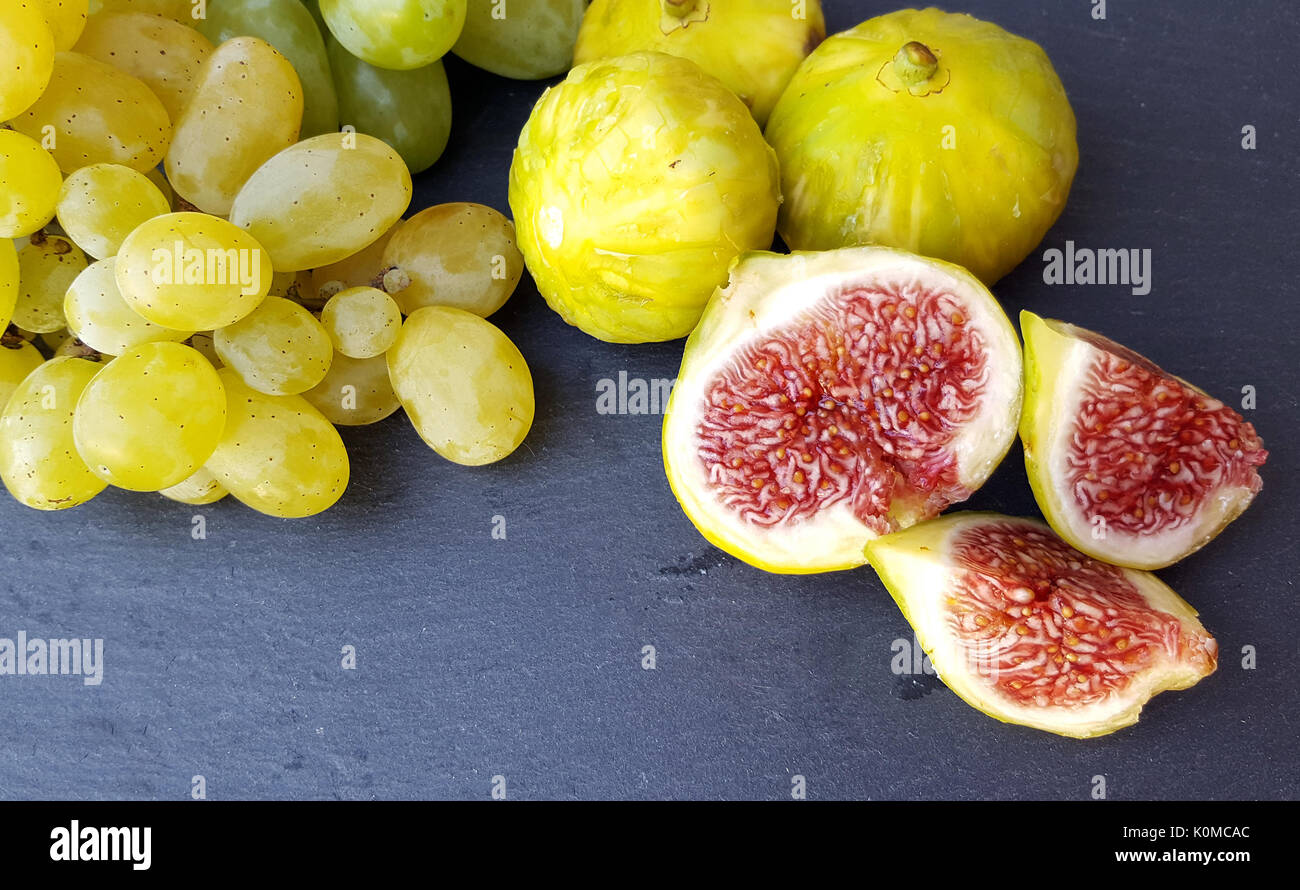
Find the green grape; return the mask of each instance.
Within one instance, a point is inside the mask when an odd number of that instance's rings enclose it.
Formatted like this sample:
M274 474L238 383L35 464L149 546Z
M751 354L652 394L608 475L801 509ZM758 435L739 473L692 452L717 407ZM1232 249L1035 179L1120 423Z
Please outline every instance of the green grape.
M51 352L58 350L63 344L74 337L65 327L57 331L41 334L39 338L46 348Z
M570 68L579 28L589 0L508 0L508 4L496 0L469 0L464 29L452 50L456 55L475 66L505 77L526 80L537 80L562 74Z
M274 275L268 254L251 235L221 218L199 213L183 212L155 217L138 226L124 242L117 256L116 279L122 296L131 308L153 323L178 330L212 330L234 323L255 309L267 294Z
M369 63L384 68L406 70L422 67L439 59L448 52L456 41L465 23L467 0L320 0L320 10L330 31L348 51Z
M57 211L60 226L77 245L89 255L97 259L115 256L126 237L146 220L169 213L170 205L167 198L150 177L131 168L113 164L97 164L79 168L64 181L58 198Z
M195 29L164 17L135 12L99 14L91 19L77 46L77 51L114 67L141 80L158 96L173 123L178 121L204 62L213 50L213 44Z
M449 203L427 208L404 222L389 242L384 254L384 267L405 272L404 287L392 291L404 315L428 305L454 306L487 318L501 307L514 291L522 275L524 262L516 243L513 223L496 210L479 204Z
M0 336L0 412L4 409L11 395L29 374L42 364L44 360L40 352L33 345L18 337Z
M449 139L452 120L451 96L444 66L440 60L416 69L401 71L376 67L352 55L336 40L329 38L330 63L338 93L340 119L357 130L383 140L399 153L413 174L429 168L443 154Z
M107 485L87 467L75 448L73 427L75 408L84 389L102 368L101 364L81 358L59 357L44 363L34 370L15 388L0 416L0 478L16 500L29 507L42 510L62 510L84 503L100 493Z
M391 227L409 207L412 191L411 175L401 157L383 141L360 133L325 134L301 142L272 157L250 178L236 198L230 214L231 223L248 230L269 253L275 268L281 271L312 269L339 261L365 248Z
M301 132L303 138L339 130L338 105L323 39L311 14L298 0L223 0L209 4L207 18L196 25L214 43L221 43L234 37L247 36L260 38L274 47L288 59L301 81L304 98Z
M374 242L361 250L335 263L312 270L308 276L308 282L302 295L304 303L319 309L333 295L348 288L363 286L379 286L387 269L383 262L383 254L388 242L405 221L399 220Z
M304 7L309 11L316 23L318 29L323 38L329 36L329 31L320 8L318 0L302 0Z
M47 23L51 31L56 51L67 51L72 49L83 32L87 22L89 0L41 0L38 4L42 9Z
M108 355L120 355L144 343L158 341L181 341L190 336L190 332L162 327L147 320L134 311L121 296L116 279L116 257L92 263L69 285L62 303L62 312L72 336L96 351Z
M459 464L480 465L495 462L512 453L526 437L534 418L535 406L531 374L521 353L503 332L478 316L453 307L424 307L410 315L386 356L393 388L422 439L440 455Z
M195 0L90 0L90 12L92 17L102 13L125 12L144 13L161 16L191 26L195 24L194 15L197 8Z
M43 334L63 329L66 325L63 308L65 294L72 283L87 266L86 257L71 241L58 236L35 236L18 254L20 269L20 288L12 319L13 323L26 330Z
M144 172L162 160L172 134L171 122L162 103L147 86L138 79L98 60L75 52L56 53L52 77L44 95L26 111L9 122L13 128L35 139L45 139L45 128L52 128L50 152L65 174L94 163L119 163Z
M392 345L402 324L402 315L394 299L383 291L372 287L358 287L345 290L331 297L323 307L320 320L338 352L353 359L365 359L381 355Z
M52 156L34 140L23 134L9 130L0 129L0 238L14 238L30 235L52 220L62 180L58 165Z
M273 276L269 295L287 298L301 303L305 293L310 287L310 273L305 270L296 272L276 272Z
M166 199L168 208L173 208L174 203L176 196L162 169L155 167L143 174L156 186Z
M236 499L258 511L277 517L299 518L318 514L333 505L345 490L349 477L349 460L342 440L334 426L302 396L275 396L261 393L247 386L231 368L218 372L227 390L228 420L222 439L206 466Z
M289 61L269 44L255 37L238 37L219 45L205 62L186 107L176 123L174 136L166 155L166 176L177 193L202 211L225 216L242 186L269 158L297 141L303 113L302 87Z
M36 0L7 0L0 8L0 58L3 62L4 77L0 77L0 121L11 119L25 111L41 97L51 78L54 63L55 45L54 37L44 15L41 3Z
M9 325L17 301L19 286L19 273L20 269L14 242L0 237L0 332Z
M333 353L330 337L323 325L301 305L282 297L268 297L253 312L237 322L214 331L214 347L225 365L239 374L245 383L256 390L272 395L292 395L301 393L317 385L328 372Z
M81 394L76 406L73 430L77 452L94 473L111 485L135 491L157 491L182 482L203 466L221 439L226 419L226 395L216 370L195 350L176 342L152 342L133 347L104 366Z
M225 497L228 492L205 465L186 479L176 485L163 489L159 493L166 498L180 503L199 506L214 503Z
M328 374L317 386L301 395L333 423L342 426L356 426L373 424L386 418L402 407L390 382L386 358L382 355L364 359L354 359L336 352Z

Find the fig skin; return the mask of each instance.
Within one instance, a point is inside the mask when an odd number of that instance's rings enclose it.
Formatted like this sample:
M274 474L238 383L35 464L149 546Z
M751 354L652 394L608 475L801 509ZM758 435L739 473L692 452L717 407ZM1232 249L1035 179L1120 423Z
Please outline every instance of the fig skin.
M765 134L780 158L784 196L778 229L791 249L816 250L871 243L897 247L963 265L989 285L1003 277L1033 250L1064 209L1078 162L1075 118L1063 87L1046 54L1036 44L969 16L930 10L904 10L875 18L827 39L801 64L770 117Z
M771 246L780 198L776 157L741 101L691 61L660 53L638 53L576 66L564 81L543 93L521 133L510 171L509 201L515 220L519 248L543 298L569 323L604 341L628 343L672 340L693 330L713 289L725 281L729 264L740 252Z
M1115 567L1154 610L1177 619L1181 633L1195 647L1185 660L1165 660L1134 676L1129 687L1093 715L1072 713L1068 708L1046 707L1039 710L1008 706L987 688L980 675L954 654L933 603L945 595L952 539L961 530L989 522L1027 523L1050 534L1050 528L1037 519L1004 516L987 512L968 511L951 513L866 543L866 557L913 629L920 644L945 685L969 705L1000 722L1026 726L1067 737L1084 739L1106 735L1136 723L1145 704L1158 693L1189 688L1217 669L1217 644L1197 618L1198 612L1156 576L1144 571Z
M1093 537L1091 527L1076 506L1068 503L1055 482L1060 470L1054 465L1053 447L1060 437L1060 424L1072 422L1073 414L1066 414L1075 382L1069 376L1078 373L1089 352L1090 341L1104 342L1108 350L1211 399L1202 389L1157 367L1146 358L1085 329L1023 311L1019 316L1025 347L1025 400L1020 425L1027 475L1037 503L1053 530L1073 547L1093 557L1115 565L1148 571L1168 567L1204 547L1250 506L1258 489L1223 487L1207 500L1201 520L1171 540L1134 541L1112 529L1100 540Z
M791 0L594 0L583 19L575 51L575 64L642 51L657 51L691 59L739 96L762 127L800 63L825 37L826 26L820 0L806 0L803 18L796 18Z

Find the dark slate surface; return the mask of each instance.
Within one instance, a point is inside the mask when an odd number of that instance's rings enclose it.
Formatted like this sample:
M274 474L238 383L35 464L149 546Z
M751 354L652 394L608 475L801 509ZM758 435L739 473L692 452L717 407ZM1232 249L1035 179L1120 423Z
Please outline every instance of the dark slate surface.
M511 798L788 798L792 775L805 775L810 798L1087 798L1100 774L1111 798L1296 798L1299 721L1296 691L1296 462L1297 198L1297 9L1271 2L1110 2L1106 21L1094 21L1089 0L971 0L969 10L1039 41L1053 58L1079 115L1082 164L1066 214L1044 244L1152 249L1155 289L1142 299L1119 287L1045 287L1037 254L996 288L1009 312L1026 306L1104 331L1226 399L1254 385L1259 407L1249 414L1272 452L1260 500L1211 547L1162 574L1200 610L1224 652L1219 672L1190 691L1157 697L1139 725L1103 740L1077 742L991 721L929 679L894 676L890 645L910 630L869 569L823 577L769 577L711 549L678 510L659 467L658 417L597 415L594 388L605 377L674 377L680 343L634 348L602 344L561 323L526 281L497 320L526 354L537 382L538 420L525 448L497 467L463 470L432 455L401 417L347 434L354 479L341 505L312 521L273 521L231 502L197 509L116 491L65 515L43 515L0 501L0 633L104 638L105 682L89 688L72 678L0 677L0 797L184 798L200 774L211 798L485 798L500 775ZM506 209L506 175L514 138L542 86L498 80L451 61L457 127L446 159L420 179L415 209L444 200L473 200ZM1014 513L1035 511L1017 449L970 505ZM889 8L887 4L829 0L833 30ZM194 513L206 515L207 540L190 539ZM644 645L657 647L658 670L640 668ZM340 669L343 646L357 647L357 670ZM1240 147L1246 124L1258 128L1258 150ZM1258 668L1241 668L1242 647L1256 647ZM496 515L506 517L506 541L490 536Z

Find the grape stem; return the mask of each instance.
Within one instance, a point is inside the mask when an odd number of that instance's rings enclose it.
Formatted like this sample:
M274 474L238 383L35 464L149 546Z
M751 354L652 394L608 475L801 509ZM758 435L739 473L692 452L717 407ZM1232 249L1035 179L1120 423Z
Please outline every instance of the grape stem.
M0 336L0 347L11 349L20 349L26 342L15 326L10 324Z

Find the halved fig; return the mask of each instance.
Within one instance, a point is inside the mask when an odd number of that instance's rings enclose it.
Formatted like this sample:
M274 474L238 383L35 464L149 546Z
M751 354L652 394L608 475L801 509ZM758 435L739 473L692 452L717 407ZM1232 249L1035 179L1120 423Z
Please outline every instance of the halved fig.
M1072 325L1021 312L1021 325L1026 347L1026 402L1020 425L1027 471L1039 507L1056 533L1081 551L1108 562L1142 570L1168 566L1202 547L1247 508L1263 484L1256 470L1268 457L1254 428L1230 407L1132 351L1100 335Z
M1136 722L1143 705L1159 691L1188 688L1216 669L1218 645L1196 618L1195 610L1152 574L1102 563L1072 548L1038 520L961 511L867 543L867 557L916 632L917 638L943 682L968 704L999 720L1080 738L1106 734Z
M993 472L1014 439L1021 400L1021 352L1015 331L989 290L962 268L890 248L858 247L819 253L749 253L733 266L728 285L714 294L687 345L664 423L663 448L667 479L688 517L712 544L771 573L806 573L849 568L863 564L866 540L916 523L969 496Z

